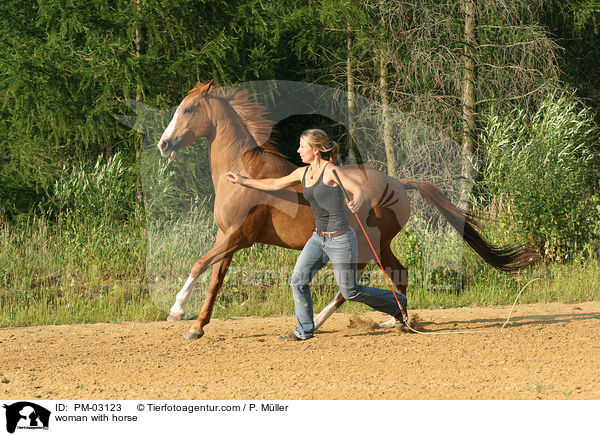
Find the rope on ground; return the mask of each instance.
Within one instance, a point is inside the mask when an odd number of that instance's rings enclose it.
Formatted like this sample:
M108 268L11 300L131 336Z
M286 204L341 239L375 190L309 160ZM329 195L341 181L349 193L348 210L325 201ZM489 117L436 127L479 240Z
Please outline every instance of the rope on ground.
M502 326L500 330L502 332L504 328L509 321L517 301L519 297L526 287L533 282L537 280L542 280L545 278L534 278L525 285L521 290L517 296L514 302L508 317L504 324Z
M415 333L423 335L440 335L463 334L491 333L495 330L474 330L462 331L440 332L422 332L415 329L410 326L408 322L404 324L407 328ZM531 280L521 289L516 298L513 304L510 312L507 319L501 327L500 332L502 333L504 328L509 321L513 311L518 299L527 286L533 282L537 280L542 280L546 279L542 277L540 278L535 278Z

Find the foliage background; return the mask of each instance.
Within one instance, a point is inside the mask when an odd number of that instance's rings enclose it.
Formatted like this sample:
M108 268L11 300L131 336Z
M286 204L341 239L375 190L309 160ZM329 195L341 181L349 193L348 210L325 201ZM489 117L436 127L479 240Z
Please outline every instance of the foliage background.
M275 79L307 82L348 89L405 113L460 142L463 129L461 95L464 84L465 37L464 12L468 0L448 3L440 0L407 1L275 0L93 0L79 3L72 0L8 0L0 5L0 174L1 295L6 323L14 322L16 307L24 307L24 319L34 320L45 307L60 307L80 297L112 302L97 307L123 307L122 317L132 317L128 306L137 300L147 317L158 316L146 303L149 278L145 274L148 238L139 170L144 137L118 122L114 115L133 115L123 101L132 99L163 110L172 109L198 81L228 85L245 81ZM600 225L599 146L600 72L600 7L595 0L477 0L475 4L479 43L476 52L476 158L479 166L471 206L494 221L484 226L487 237L497 243L533 240L547 263L541 270L574 265L596 278ZM351 136L326 118L296 116L279 123L275 138L281 151L294 161L298 133L308 125L324 127L344 141L344 154L351 150ZM443 252L429 253L419 245L428 224L417 220L396 242L395 250L403 253L402 262L417 269ZM459 287L478 282L481 270L488 273L490 289L507 280L493 274L467 254L463 266L436 264L439 273L469 272ZM161 203L179 202L175 188L187 185L165 161L156 171ZM208 177L201 190L185 187L191 211L210 205L212 192ZM239 264L255 260L252 253L270 253L271 248L259 247L235 256ZM194 225L212 228L211 216L194 216ZM219 300L224 307L232 301L232 287ZM206 147L199 147L198 160L207 160ZM431 281L423 280L414 286L425 290ZM395 158L409 163L398 147ZM384 115L380 136L386 142ZM207 247L199 247L190 257L200 255ZM386 171L386 162L373 163ZM287 258L279 253L264 256Z

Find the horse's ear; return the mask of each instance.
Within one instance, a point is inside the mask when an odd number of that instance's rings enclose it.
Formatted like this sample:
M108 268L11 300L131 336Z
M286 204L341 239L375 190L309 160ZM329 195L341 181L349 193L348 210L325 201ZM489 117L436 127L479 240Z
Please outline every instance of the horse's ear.
M213 80L211 79L209 83L205 85L199 82L197 82L196 86L199 90L200 95L203 95L207 93L211 88L213 84Z

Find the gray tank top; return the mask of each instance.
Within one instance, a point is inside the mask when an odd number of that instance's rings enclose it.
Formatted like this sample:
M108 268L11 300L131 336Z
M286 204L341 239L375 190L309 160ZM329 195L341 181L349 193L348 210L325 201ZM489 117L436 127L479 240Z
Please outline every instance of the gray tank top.
M303 195L310 204L314 214L317 229L323 232L334 232L342 230L350 226L345 213L345 205L343 193L339 186L329 186L323 182L324 167L319 178L316 183L306 188L305 181L308 166L302 178L302 184L304 188Z

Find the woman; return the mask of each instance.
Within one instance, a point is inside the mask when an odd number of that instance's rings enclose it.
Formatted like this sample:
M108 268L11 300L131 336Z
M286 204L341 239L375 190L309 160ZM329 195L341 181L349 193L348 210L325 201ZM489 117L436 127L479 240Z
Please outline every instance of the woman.
M326 133L319 129L310 129L302 133L298 150L302 161L309 165L298 168L288 175L283 177L257 180L229 172L226 176L229 182L257 189L269 191L279 190L302 182L304 189L304 196L309 202L315 215L316 229L304 247L296 263L291 281L297 320L297 326L291 334L276 337L281 340L306 340L314 335L313 307L309 284L318 271L331 259L335 277L342 294L347 300L362 302L377 310L390 314L402 323L401 311L394 296L391 291L358 285L357 262L358 248L356 235L349 223L344 210L344 195L333 173L335 169L343 186L352 196L352 200L346 202L348 208L354 213L358 211L364 199L364 192L361 186L345 174L343 170L335 165L339 151L339 146L336 142L330 141ZM406 309L406 296L397 293L398 300Z

